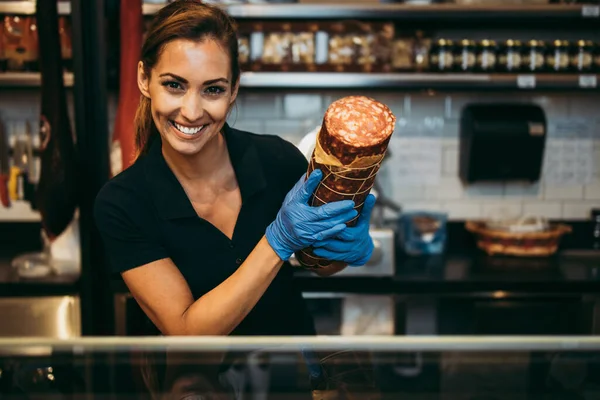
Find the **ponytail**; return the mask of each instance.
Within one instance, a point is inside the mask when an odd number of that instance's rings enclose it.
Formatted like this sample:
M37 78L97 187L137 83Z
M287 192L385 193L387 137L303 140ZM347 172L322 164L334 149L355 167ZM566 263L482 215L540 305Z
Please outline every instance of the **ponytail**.
M137 154L136 158L147 153L151 145L159 135L158 131L155 126L152 116L150 99L142 95L141 95L135 118L135 141Z

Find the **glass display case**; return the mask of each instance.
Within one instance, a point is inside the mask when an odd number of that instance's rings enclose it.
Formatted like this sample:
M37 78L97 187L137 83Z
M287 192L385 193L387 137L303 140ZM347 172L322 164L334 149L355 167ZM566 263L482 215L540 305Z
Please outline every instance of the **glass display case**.
M83 338L64 340L25 338L0 339L0 399L253 399L438 399L443 400L524 399L600 399L600 337L413 337L365 336L357 337L323 336L319 337L137 337Z

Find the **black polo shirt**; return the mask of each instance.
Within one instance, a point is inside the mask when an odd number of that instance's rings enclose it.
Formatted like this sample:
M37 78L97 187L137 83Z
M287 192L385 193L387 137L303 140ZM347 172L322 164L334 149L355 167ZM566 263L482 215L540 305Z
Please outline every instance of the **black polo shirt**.
M164 258L171 258L186 280L196 300L231 276L246 258L264 234L267 227L275 218L285 196L307 169L307 160L294 145L274 135L259 135L234 129L225 124L224 135L241 194L242 205L231 240L212 224L197 215L184 190L163 157L160 140L155 141L145 156L139 158L133 165L110 180L100 191L95 202L95 221L101 235L112 271L118 273ZM259 302L232 334L237 335L314 335L314 327L299 290L294 286L293 268L286 262Z

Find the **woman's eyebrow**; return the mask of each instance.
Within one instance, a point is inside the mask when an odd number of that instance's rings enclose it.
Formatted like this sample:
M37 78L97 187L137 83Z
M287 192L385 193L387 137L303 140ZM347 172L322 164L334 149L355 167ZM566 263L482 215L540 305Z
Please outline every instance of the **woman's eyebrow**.
M166 73L160 74L159 77L169 76L185 84L190 83L186 79L175 74L166 72L168 73ZM228 79L227 79L223 77L219 78L208 80L203 83L203 85L208 85L220 82L228 84L229 83Z

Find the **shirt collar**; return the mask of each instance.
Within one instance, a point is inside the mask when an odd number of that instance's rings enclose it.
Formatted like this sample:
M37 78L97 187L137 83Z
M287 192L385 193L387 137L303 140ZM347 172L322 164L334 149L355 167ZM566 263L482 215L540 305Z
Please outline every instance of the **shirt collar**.
M160 216L165 219L198 217L183 188L163 157L161 146L161 140L155 140L151 146L146 157L146 178L151 189L154 201ZM243 204L255 194L266 188L267 184L262 164L255 144L250 134L231 128L225 123L223 131L229 155L240 190Z

